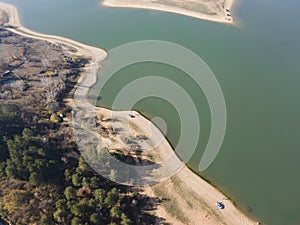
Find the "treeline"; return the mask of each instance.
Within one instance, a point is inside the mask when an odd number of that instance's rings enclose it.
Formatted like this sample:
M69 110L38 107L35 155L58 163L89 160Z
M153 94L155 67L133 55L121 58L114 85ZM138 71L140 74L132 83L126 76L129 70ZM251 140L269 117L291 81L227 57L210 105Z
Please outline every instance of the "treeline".
M53 149L49 149L47 145L42 140L41 136L37 135L30 127L30 125L26 124L26 120L24 117L24 112L15 105L4 104L0 106L0 149L1 147L0 156L1 154L0 163L0 173L1 177L5 177L13 179L28 181L33 185L37 185L43 182L58 178L57 176L60 172L59 158L63 152Z
M61 144L57 141L54 145L55 138L51 140L52 144L49 144L49 139L45 140L45 135L39 134L31 125L26 123L25 112L21 110L15 105L6 105L4 104L0 106L0 173L1 177L0 186L0 212L2 216L9 220L14 224L69 224L76 225L83 224L115 224L128 225L133 224L134 216L131 207L131 203L136 198L136 194L131 194L125 186L120 186L109 181L100 176L92 170L82 157L79 157L75 145L71 145ZM63 149L62 146L73 146L74 148Z
M64 195L56 203L56 211L54 215L55 220L59 222L71 221L72 225L82 224L85 221L89 221L89 224L116 224L127 225L132 224L132 222L128 215L131 209L131 202L134 196L127 192L127 187L119 187L102 178L95 174L95 173L85 161L84 159L80 157L77 167L72 169L65 169L65 180L67 186L64 191Z

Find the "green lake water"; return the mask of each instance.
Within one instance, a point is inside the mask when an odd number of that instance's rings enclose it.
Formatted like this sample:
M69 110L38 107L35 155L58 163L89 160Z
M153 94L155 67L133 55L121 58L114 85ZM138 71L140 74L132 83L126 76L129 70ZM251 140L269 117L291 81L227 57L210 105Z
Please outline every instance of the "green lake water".
M24 25L39 32L63 36L110 50L121 44L141 40L162 40L177 43L194 51L207 63L216 76L222 88L226 101L228 117L226 135L219 155L210 167L201 174L234 200L238 207L248 215L269 225L295 225L300 223L300 103L299 99L300 95L300 2L296 0L281 1L277 0L239 0L234 13L240 23L240 28L200 20L179 15L153 11L126 9L111 9L100 6L97 0L84 1L76 0L18 0L4 0L18 7ZM197 103L201 122L201 136L196 153L188 165L197 172L198 164L208 139L210 127L210 113L205 97L182 72L169 66L151 62L130 66L118 72L103 91L99 105L109 107L115 95L123 85L136 78L155 74L169 78L179 83ZM176 145L179 134L179 117L172 105L158 98L146 98L134 107L150 118L158 116L164 118L168 125L167 136L172 145ZM104 63L110 63L109 59Z

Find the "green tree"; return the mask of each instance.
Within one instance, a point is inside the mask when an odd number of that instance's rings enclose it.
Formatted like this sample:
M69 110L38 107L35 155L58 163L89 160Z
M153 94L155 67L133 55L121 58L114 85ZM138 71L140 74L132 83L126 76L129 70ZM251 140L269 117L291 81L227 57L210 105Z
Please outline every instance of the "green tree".
M73 187L67 187L64 192L65 195L67 200L75 199L76 197L76 193Z
M72 172L68 169L66 169L64 173L65 177L65 179L67 182L71 180L72 178Z
M83 224L81 219L77 217L74 217L71 221L71 225L82 225Z
M98 213L93 213L90 217L90 221L91 223L99 225L99 224L103 224L104 222L104 221L100 214Z
M88 200L88 203L89 207L93 209L97 207L97 203L95 199L93 198L92 198Z
M76 216L82 216L82 208L80 204L78 203L74 204L73 204L71 208L71 212Z
M78 166L80 169L82 173L83 174L87 175L88 173L93 171L89 165L83 157L80 157L78 162Z
M97 202L97 203L102 205L105 198L106 193L105 190L101 189L96 189L94 193L94 196Z
M88 177L84 177L82 180L82 186L84 187L88 187L90 183L90 179Z
M29 143L30 143L34 136L34 135L33 131L27 128L25 128L22 132L22 137L24 140L25 141Z
M87 201L85 200L87 199L84 199L82 200L78 203L74 204L71 208L71 212L76 216L82 217L87 215L91 209L89 206Z
M61 209L62 211L66 211L67 209L67 203L66 199L59 199L55 204L57 209Z
M5 146L1 137L7 136L7 137L11 138L13 135L20 134L20 131L22 131L24 126L24 122L22 118L21 111L18 106L9 104L3 104L3 101L0 107L0 147L4 148L1 148L1 152L0 157L1 155L1 160L7 158L2 158L2 156L8 157L7 151L3 151L2 150L4 150Z
M8 159L6 163L5 173L7 177L11 178L15 178L17 175L17 171L15 166L11 159Z
M76 173L72 175L72 182L74 186L79 187L81 185L81 181L80 177L78 173Z
M112 206L117 203L117 202L119 198L119 191L115 188L113 188L107 195L107 196L104 201L105 204L109 206Z
M5 176L5 172L6 164L5 162L0 162L0 177L4 177ZM0 147L1 149L1 145Z
M46 225L51 224L54 222L52 218L48 216L44 215L43 215L40 220L40 224L42 225Z
M110 215L113 219L117 220L121 218L121 211L119 206L115 206L113 207L112 207L110 211Z
M36 172L33 172L30 174L29 181L32 185L37 185L41 183L42 182L42 178L40 174Z
M58 210L54 212L53 216L56 221L60 223L63 222L64 222L65 212L64 214L63 210L59 209Z
M90 181L90 184L91 188L95 189L100 187L101 182L99 178L95 176L93 176Z
M131 225L132 224L131 220L127 217L125 213L122 213L121 216L121 225Z

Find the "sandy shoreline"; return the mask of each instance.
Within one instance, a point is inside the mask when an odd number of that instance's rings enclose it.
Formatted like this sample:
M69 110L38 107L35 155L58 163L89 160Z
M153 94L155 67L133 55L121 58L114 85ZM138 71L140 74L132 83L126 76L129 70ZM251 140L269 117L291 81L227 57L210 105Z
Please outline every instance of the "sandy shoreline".
M77 51L76 55L83 55L89 57L93 59L93 61L98 61L98 62L102 61L106 58L107 54L105 50L87 45L81 43L67 38L51 35L47 35L36 32L29 29L21 25L21 24L18 13L16 7L13 6L5 3L0 2L0 8L7 12L9 17L9 22L6 24L14 27L16 28L12 28L6 27L6 29L13 32L24 36L46 41L70 46L76 49Z
M191 224L196 224L215 225L220 224L241 225L256 224L237 209L232 202L228 201L224 202L226 206L224 210L219 210L216 206L216 201L221 201L227 197L222 193L195 174L186 166L182 166L179 171L175 176L180 182L180 184L185 191L199 199L202 201L194 203L200 205L204 203L209 207L201 211L197 211L197 214L193 213L186 213L190 216ZM0 2L0 8L6 11L9 15L10 19L8 25L17 27L15 28L6 28L15 33L29 37L40 39L55 43L67 45L77 49L77 54L91 58L91 62L82 75L79 81L78 87L75 94L81 97L85 100L82 102L74 102L80 107L85 107L88 103L86 96L90 86L93 85L96 80L97 72L100 68L100 62L104 60L107 56L107 53L103 50L99 48L93 47L65 38L56 36L40 34L30 30L22 26L18 16L17 9L13 6ZM139 128L138 134L148 134L148 129L151 124L152 123L137 112L121 112L118 114L113 114L124 120L128 120L128 113L133 113L138 116L130 121ZM168 155L175 154L171 146L165 138L156 150L157 158L164 158ZM167 213L165 211L162 207L158 207L156 214L157 216L166 218L166 222L173 224L182 224ZM112 111L104 108L97 108L97 113L101 113L106 117L111 117ZM199 218L206 217L209 210L217 217L213 217L207 220L200 221ZM153 187L145 187L145 193L152 195L155 186ZM172 185L168 184L169 180L165 180L162 185L167 184L172 189ZM121 122L118 126L122 126Z
M194 0L195 3L200 2L204 4L212 11L208 12L194 11L167 4L159 4L149 0L104 0L101 4L107 7L126 8L134 8L141 9L154 10L166 12L179 14L196 18L215 22L219 23L234 24L235 22L234 18L232 17L231 10L234 4L235 0L224 0L224 7L217 7L208 3L204 1ZM174 2L178 1L181 4L181 0L174 0Z

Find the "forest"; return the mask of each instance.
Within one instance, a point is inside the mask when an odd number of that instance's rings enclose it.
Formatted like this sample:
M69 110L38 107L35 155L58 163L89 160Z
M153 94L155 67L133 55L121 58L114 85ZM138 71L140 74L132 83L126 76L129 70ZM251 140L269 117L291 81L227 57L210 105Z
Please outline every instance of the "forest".
M0 72L0 218L10 224L22 225L37 224L41 225L46 224L78 225L109 224L127 225L132 224L154 224L155 218L144 209L147 204L148 197L140 194L138 189L113 183L94 172L81 156L70 125L71 107L67 100L72 98L75 85L83 69L90 60L84 58L67 54L71 50L64 47L43 41L27 38L12 33L0 28L0 49L2 50Z

